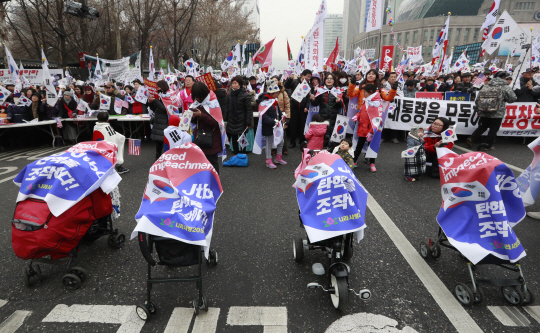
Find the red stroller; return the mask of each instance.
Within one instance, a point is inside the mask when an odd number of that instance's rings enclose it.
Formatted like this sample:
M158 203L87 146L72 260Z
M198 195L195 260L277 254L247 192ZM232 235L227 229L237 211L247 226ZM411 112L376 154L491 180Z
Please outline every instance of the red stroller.
M67 264L67 272L62 278L62 282L66 289L78 289L87 277L86 271L79 267L70 267L80 248L81 240L92 242L105 235L109 235L108 244L111 248L117 249L123 247L125 240L125 236L118 233L118 229L113 229L111 215L113 208L111 197L98 188L59 216L55 217L50 211L46 202L42 200L29 198L17 204L12 222L12 246L17 257L29 261L27 267L23 267L23 279L27 287L31 285L31 279L36 276L40 282L44 277L37 262L55 265L63 265L64 263L55 259L69 257Z

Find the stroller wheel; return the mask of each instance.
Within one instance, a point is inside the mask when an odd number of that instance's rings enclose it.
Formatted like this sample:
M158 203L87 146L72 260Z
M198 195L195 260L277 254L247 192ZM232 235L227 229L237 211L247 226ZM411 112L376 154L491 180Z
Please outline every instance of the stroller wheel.
M83 268L79 267L74 267L69 270L69 273L73 274L79 277L82 283L83 282L85 281L87 277L87 273Z
M156 308L155 304L151 301L150 302L146 301L145 302L145 307L148 311L150 314L154 314L156 312Z
M62 282L64 286L67 290L75 290L81 287L81 280L77 275L73 274L65 274L62 279Z
M210 250L209 253L209 258L206 260L207 264L207 265L211 265L211 264L215 266L218 262L218 256L217 251L213 250Z
M31 286L30 277L28 273L28 271L26 267L23 267L23 281L25 285L25 286L29 287Z
M343 238L342 245L341 254L344 259L347 260L351 259L353 256L353 234L346 234Z
M122 248L125 243L125 235L123 234L116 234L118 235L111 234L108 239L108 245L109 247L114 249L118 249Z
M294 258L296 262L302 262L304 257L304 253L303 242L302 238L295 238L293 241L293 258Z
M150 317L150 313L148 309L147 309L145 305L140 305L136 306L136 312L140 319L147 321Z
M429 249L428 245L424 242L421 242L419 247L420 251L419 251L422 258L427 259L429 255Z
M203 294L202 297L202 305L200 309L201 309L207 312L208 310L208 306L206 298Z
M513 305L522 305L524 302L524 298L525 298L521 290L520 289L513 286L504 286L500 288L503 295L506 300L507 301Z
M528 285L526 293L524 290L524 286L521 286L521 290L524 297L523 304L529 304L534 303L535 298Z
M465 306L469 306L473 304L474 300L474 296L472 291L467 285L460 283L459 283L455 286L454 291L455 295L459 302Z
M441 248L438 244L433 246L432 245L431 252L431 256L434 258L439 258L441 254Z
M479 284L476 284L477 293L474 293L472 283L468 283L467 285L473 293L474 295L474 303L477 304L482 303L482 302L485 297L482 289Z
M194 310L194 314L196 317L199 313L199 307L198 300L199 299L195 298L192 303Z
M331 287L335 292L330 294L332 302L335 308L340 311L344 311L347 307L349 301L348 296L349 291L348 288L347 277L336 277L333 275L331 275Z

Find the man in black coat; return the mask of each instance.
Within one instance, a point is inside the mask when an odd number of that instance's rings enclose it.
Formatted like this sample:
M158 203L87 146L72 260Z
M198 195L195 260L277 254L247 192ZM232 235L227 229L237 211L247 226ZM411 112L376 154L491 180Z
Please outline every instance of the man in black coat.
M522 74L518 84L516 83L517 89L515 89L515 93L517 97L517 102L536 102L540 97L540 93L536 92L537 91L532 88L538 85L532 77L532 72L530 68L527 68Z
M298 138L301 143L304 139L303 132L307 116L309 100L309 94L300 102L293 99L290 100L290 121L289 125L290 137L290 143L289 148L293 148L296 147L296 139ZM290 89L293 93L297 86L305 80L309 83L312 75L312 71L306 68L302 73L300 79L296 79L288 78L284 83L285 89Z

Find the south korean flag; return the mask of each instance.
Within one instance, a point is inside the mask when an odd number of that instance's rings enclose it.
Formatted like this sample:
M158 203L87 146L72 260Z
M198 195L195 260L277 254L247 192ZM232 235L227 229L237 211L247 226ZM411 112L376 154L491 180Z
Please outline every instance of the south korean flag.
M349 125L349 119L347 116L341 115L337 115L336 121L333 132L331 136L330 141L333 142L340 143L342 139L344 139L345 138L347 126Z
M240 137L239 136L238 142L241 148L244 149L249 145L249 142L246 136L245 131L244 131Z
M418 151L421 146L421 145L417 146L414 147L410 148L409 148L405 150L401 153L401 158L410 158L415 157Z
M100 110L109 110L111 103L111 97L104 94L100 94L99 99L100 97Z
M451 126L441 134L443 143L449 143L453 142L457 140L457 137L455 128L456 126L454 125L452 126Z

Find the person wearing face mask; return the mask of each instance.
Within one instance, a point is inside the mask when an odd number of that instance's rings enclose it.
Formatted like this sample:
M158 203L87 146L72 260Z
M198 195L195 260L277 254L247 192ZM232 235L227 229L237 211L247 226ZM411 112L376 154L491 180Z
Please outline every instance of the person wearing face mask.
M226 123L226 132L231 144L230 147L233 155L244 152L244 149L240 149L238 139L244 131L252 126L253 113L251 109L251 97L243 86L243 80L241 76L232 77L231 84L231 88L226 97L226 101L221 109L223 115L223 119Z
M435 83L435 79L432 77L428 77L426 80L426 82L425 86L421 89L419 90L422 92L436 92L438 91L436 86Z

